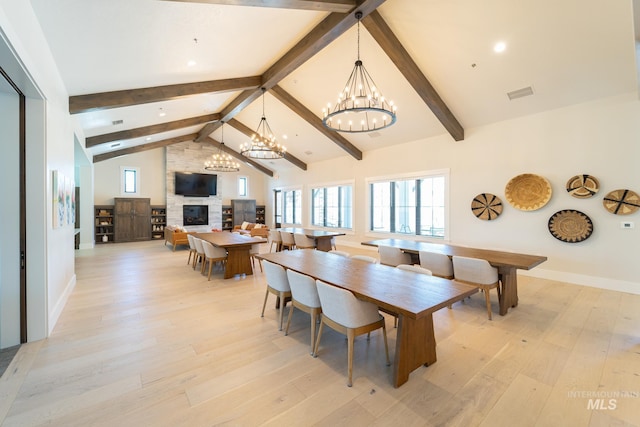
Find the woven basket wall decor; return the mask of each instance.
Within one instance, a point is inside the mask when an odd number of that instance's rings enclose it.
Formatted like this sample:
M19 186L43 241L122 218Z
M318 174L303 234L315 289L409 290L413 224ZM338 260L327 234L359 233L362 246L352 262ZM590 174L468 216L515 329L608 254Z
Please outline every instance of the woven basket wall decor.
M517 209L525 211L533 211L541 208L547 204L551 197L552 193L552 189L548 180L541 176L534 174L521 174L511 179L507 184L505 188L505 195L508 202Z

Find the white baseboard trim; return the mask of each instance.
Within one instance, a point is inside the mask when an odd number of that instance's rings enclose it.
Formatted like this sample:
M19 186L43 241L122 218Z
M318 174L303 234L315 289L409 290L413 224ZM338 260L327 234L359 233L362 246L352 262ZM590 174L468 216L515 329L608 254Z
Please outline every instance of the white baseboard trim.
M518 274L525 276L540 278L579 285L634 294L640 295L640 283L619 280L602 277L584 275L575 273L547 270L539 268L535 268L531 270L518 270Z
M52 332L71 294L75 287L76 283L76 275L74 274L69 282L66 287L62 295L55 305L49 316L48 327L49 325L48 337Z

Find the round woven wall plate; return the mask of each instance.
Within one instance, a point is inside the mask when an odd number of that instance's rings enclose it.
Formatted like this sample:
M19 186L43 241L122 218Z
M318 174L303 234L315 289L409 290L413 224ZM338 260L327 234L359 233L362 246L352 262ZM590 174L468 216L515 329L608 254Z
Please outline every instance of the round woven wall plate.
M541 208L547 204L551 197L552 191L549 181L543 177L533 174L521 174L511 179L507 184L505 188L505 195L508 202L517 209L525 211L533 211Z
M579 198L589 198L593 196L598 192L599 188L599 183L597 179L590 175L585 174L581 175L577 175L569 179L566 185L567 192L574 197Z
M604 198L603 203L605 209L614 214L619 215L625 215L635 213L640 207L640 196L636 193L627 189L620 189L609 192Z
M590 218L585 214L576 210L561 210L552 215L548 222L548 228L550 232L555 238L564 242L574 243L583 241L590 237L593 231L593 224Z
M481 220L494 220L502 213L503 207L501 200L496 196L489 193L481 193L472 200L471 209L474 215Z

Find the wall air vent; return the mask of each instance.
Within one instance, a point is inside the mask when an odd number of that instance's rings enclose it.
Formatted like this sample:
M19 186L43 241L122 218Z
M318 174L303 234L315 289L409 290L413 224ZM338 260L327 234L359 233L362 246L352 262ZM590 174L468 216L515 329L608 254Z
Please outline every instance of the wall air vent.
M533 91L532 87L527 87L520 89L510 92L507 93L508 99L512 100L528 96L533 95Z
M112 120L112 125L118 125L123 123L123 120L114 120L113 122Z

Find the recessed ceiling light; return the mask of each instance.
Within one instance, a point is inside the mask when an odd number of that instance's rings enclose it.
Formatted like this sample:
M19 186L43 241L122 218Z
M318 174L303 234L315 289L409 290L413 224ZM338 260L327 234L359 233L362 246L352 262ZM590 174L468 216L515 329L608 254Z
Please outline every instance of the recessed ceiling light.
M506 43L501 41L495 44L493 50L497 53L501 53L505 51L506 49Z
M161 117L162 117L166 116L166 112L163 111L163 108L159 108L159 114L157 114Z
M197 64L195 60L190 60L187 62L187 66L190 67L192 67L196 65Z
M282 135L283 139L286 139L284 140L288 139L288 136L286 134L284 134Z
M147 137L146 140L146 141L150 141L152 138L151 137Z

